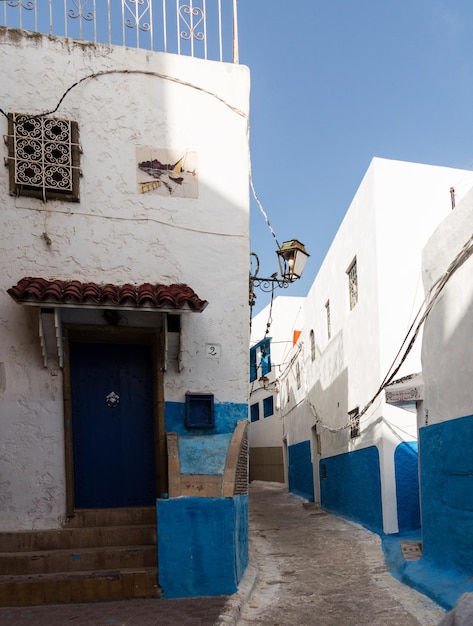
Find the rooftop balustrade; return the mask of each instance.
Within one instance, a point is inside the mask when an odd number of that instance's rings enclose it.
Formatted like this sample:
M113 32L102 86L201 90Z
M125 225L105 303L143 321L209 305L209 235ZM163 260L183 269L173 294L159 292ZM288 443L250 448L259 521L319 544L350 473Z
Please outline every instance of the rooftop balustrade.
M180 0L0 0L0 26L15 28L46 34L105 44L126 46L190 56L217 61L238 63L237 0L187 0L187 4Z

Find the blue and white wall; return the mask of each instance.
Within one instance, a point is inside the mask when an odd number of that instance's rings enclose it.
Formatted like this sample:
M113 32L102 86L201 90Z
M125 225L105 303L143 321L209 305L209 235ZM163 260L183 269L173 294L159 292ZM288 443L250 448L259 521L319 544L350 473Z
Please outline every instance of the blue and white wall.
M279 296L274 299L273 304L265 307L252 321L251 344L253 348L259 345L264 341L269 341L271 370L266 374L269 381L269 390L262 389L258 381L263 372L261 360L257 358L255 374L250 372L250 466L257 453L262 462L272 463L272 453L264 454L264 449L281 450L277 457L285 462L284 480L288 480L287 463L285 456L287 450L284 444L283 422L280 417L280 401L282 391L280 387L279 379L287 367L288 356L292 353L294 342L294 333L300 331L303 327L303 311L305 298L299 297L283 297ZM273 472L259 471L257 475L272 477ZM270 322L269 331L266 325ZM272 407L272 413L267 409Z
M422 247L439 222L451 212L450 187L458 187L457 194L461 197L473 180L472 173L459 170L376 158L372 161L336 235L305 301L303 330L298 342L286 359L290 365L280 377L280 410L287 447L290 490L320 502L322 507L356 521L377 532L392 533L419 527L416 414L385 403L384 394L375 395L389 371L423 296L420 281ZM421 371L419 342L396 374L396 378ZM350 309L347 271L356 257L359 301ZM359 436L351 439L348 412L366 409L361 418ZM327 302L330 306L330 338L328 334Z
M470 577L473 567L473 394L471 382L473 378L473 260L473 192L470 192L443 221L429 240L423 252L423 277L426 296L432 307L425 324L422 346L422 368L425 388L424 401L419 410L419 435L422 520L423 561L445 570L457 570ZM437 297L436 290L439 279L444 286Z
M0 409L3 441L10 442L0 461L1 531L59 528L65 514L63 395L62 371L51 372L42 367L36 319L15 304L5 291L26 275L111 283L187 283L209 304L203 314L183 316L180 339L167 347L164 381L165 429L183 436L194 436L183 424L186 391L213 394L215 399L215 427L204 434L207 439L230 436L239 420L247 419L248 391L248 294L249 164L248 141L249 73L246 67L116 46L108 46L0 29L1 102L3 111L37 114L59 107L55 116L78 122L81 147L80 203L47 201L8 195L8 168L0 168L0 202L2 217L0 300ZM137 151L145 149L166 149L193 153L197 160L197 194L189 197L138 192ZM238 529L246 525L245 505L240 506ZM0 135L7 135L7 120L0 116ZM201 502L203 512L213 505Z

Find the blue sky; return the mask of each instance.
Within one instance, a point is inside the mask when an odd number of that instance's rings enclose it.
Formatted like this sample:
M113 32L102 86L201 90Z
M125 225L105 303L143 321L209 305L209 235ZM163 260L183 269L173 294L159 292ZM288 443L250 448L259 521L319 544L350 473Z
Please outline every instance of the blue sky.
M311 255L303 278L277 295L305 295L313 281L354 194L372 158L379 157L469 169L473 168L473 0L239 0L240 61L251 69L251 147L254 184L279 241L296 238L303 242ZM270 276L277 268L275 243L256 204L252 200L251 231L251 248L261 258L261 276ZM255 313L268 303L268 297L258 291Z
M278 294L306 295L372 157L380 157L470 169L473 165L473 0L273 0L238 0L239 16L240 62L249 66L251 73L251 148L254 184L279 241L296 238L303 242L311 256L302 279ZM260 276L269 276L277 270L276 245L256 203L251 201L251 249L261 258ZM258 291L255 313L267 304L270 298ZM40 18L48 20L47 0L39 0ZM63 0L54 0L56 20L64 9ZM33 11L24 10L25 28L31 28ZM208 0L209 14L216 15L215 2ZM7 5L0 0L0 22ZM69 27L78 29L79 20L69 20ZM93 29L93 23L83 20L84 29ZM232 7L232 0L222 0L224 8ZM8 8L8 16L17 15L17 9ZM102 12L97 24L106 24ZM119 0L112 0L112 7L119 8ZM83 6L92 7L92 2L83 0ZM98 10L108 5L97 1Z

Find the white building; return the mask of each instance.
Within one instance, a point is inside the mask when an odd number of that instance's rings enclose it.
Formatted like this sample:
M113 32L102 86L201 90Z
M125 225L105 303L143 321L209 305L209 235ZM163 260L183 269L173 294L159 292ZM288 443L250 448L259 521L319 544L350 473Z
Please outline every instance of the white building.
M420 523L417 470L417 431L415 414L385 402L383 387L385 382L421 371L420 342L416 343L404 363L399 360L404 338L423 299L420 280L422 248L435 227L451 212L451 187L456 188L457 201L473 183L473 174L460 170L375 158L372 162L352 202L307 296L303 313L304 324L299 340L286 358L292 365L279 380L279 417L283 420L284 444L287 448L289 489L311 500L320 501L323 508L353 519L374 530L391 533L418 527ZM281 336L272 333L272 341L289 340L288 333Z
M262 480L276 482L286 482L287 478L285 470L287 463L284 459L284 440L283 421L280 416L279 395L279 380L289 366L289 356L303 326L303 318L304 298L290 297L278 297L256 316L252 324L250 358L250 464L250 480Z
M248 321L247 288L249 177L248 136L249 73L247 67L118 45L91 43L1 27L0 50L3 157L7 166L0 169L0 206L2 211L0 301L0 539L4 540L2 552L12 551L0 574L24 575L43 574L16 547L15 531L25 531L30 551L46 562L37 539L61 549L50 537L63 537L78 525L107 526L119 523L116 511L122 509L126 525L144 508L158 514L159 565L155 550L138 563L113 554L101 559L123 575L105 597L157 595L156 566L162 593L167 597L233 593L247 563L246 427L247 423ZM35 588L30 602L63 601L67 596L48 598ZM144 582L130 582L129 567L143 572ZM82 594L77 583L73 599L105 599ZM104 569L92 561L85 569Z
M426 314L422 346L422 370L424 385L424 399L418 406L419 444L423 556L419 567L433 567L451 573L457 571L468 583L468 589L449 583L451 589L471 590L471 573L473 565L473 423L473 396L471 382L473 375L472 343L473 327L473 240L473 192L470 192L437 228L424 248L422 269L426 299Z

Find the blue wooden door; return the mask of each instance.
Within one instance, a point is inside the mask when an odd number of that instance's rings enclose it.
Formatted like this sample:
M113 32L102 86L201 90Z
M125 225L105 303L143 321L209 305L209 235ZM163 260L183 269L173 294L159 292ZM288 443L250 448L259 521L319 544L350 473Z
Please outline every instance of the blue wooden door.
M151 346L145 345L70 342L70 351L72 421L75 503L75 508L97 508L143 506L154 505L156 495L152 368Z

